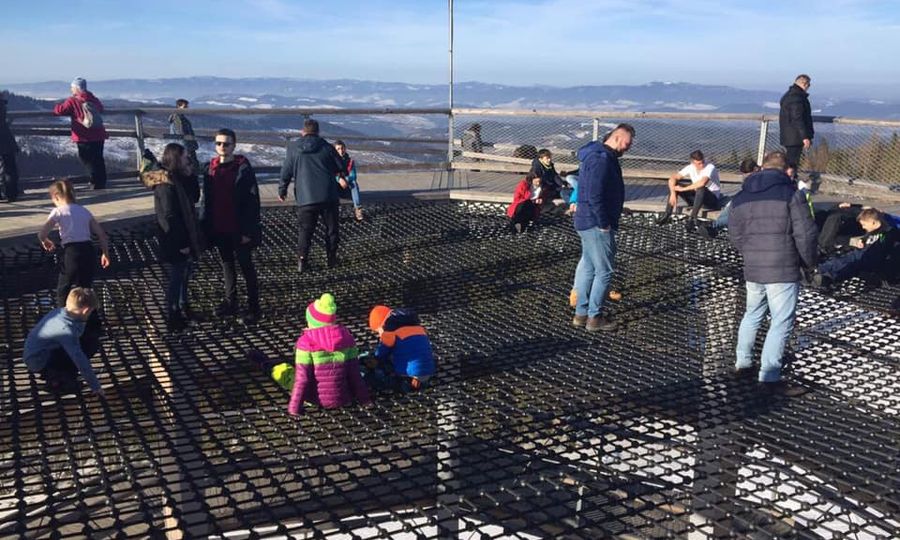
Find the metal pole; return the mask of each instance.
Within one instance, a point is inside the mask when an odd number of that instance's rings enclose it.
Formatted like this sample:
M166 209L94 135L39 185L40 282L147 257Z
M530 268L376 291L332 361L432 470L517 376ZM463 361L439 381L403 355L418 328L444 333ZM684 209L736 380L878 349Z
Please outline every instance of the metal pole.
M142 118L142 112L139 111L135 113L135 127L137 146L137 169L140 170L142 164L142 160L145 147L144 142L144 134Z
M599 119L594 117L593 122L593 141L597 141L599 138Z
M449 36L449 95L448 136L448 188L452 187L453 179L454 138L454 121L453 108L454 104L453 89L454 82L453 77L454 66L453 61L453 42L454 38L453 19L453 0L448 0Z
M765 157L767 138L769 120L762 120L760 123L760 136L758 145L757 158L757 164L761 165Z

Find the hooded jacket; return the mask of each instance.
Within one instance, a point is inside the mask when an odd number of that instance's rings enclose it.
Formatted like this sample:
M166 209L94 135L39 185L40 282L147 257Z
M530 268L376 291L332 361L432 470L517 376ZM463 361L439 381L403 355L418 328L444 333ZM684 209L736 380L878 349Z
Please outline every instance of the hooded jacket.
M601 142L594 141L581 147L577 153L577 158L581 162L579 176L577 203L574 219L575 230L588 230L595 227L617 230L624 204L625 190L622 172L617 153Z
M794 83L783 96L780 101L779 125L780 135L780 143L784 146L797 146L802 145L804 139L812 140L814 136L814 130L811 112L811 108L807 92Z
M325 408L337 408L350 404L354 399L361 404L370 403L370 395L361 377L357 347L352 336L344 326L333 324L323 327L306 329L296 342L294 384L288 408L289 414L296 415L301 414L304 402L318 404Z
M237 173L233 189L232 196L239 235L249 237L254 245L258 245L261 239L260 202L259 189L255 173L248 159L241 155L235 155L232 162L222 164L218 156L212 159L204 175L202 183L201 223L205 231L209 232L213 230L212 225L213 207L216 195L213 185L213 179L221 167L237 167Z
M77 143L83 143L103 141L109 137L103 123L96 123L90 128L85 127L81 122L84 118L83 103L90 102L93 108L98 112L102 113L104 110L102 103L89 90L75 94L61 103L55 105L53 114L57 116L70 116L72 134L71 135L72 140Z
M141 178L145 186L153 191L159 245L162 260L169 262L181 262L190 255L197 257L200 252L198 230L194 210L194 206L198 198L197 180L195 176L179 177L173 181L172 176L165 170L160 169L143 173ZM190 248L190 254L180 253L183 248Z
M335 180L335 176L346 177L342 167L343 162L336 150L328 141L316 135L306 135L295 141L288 147L287 154L281 170L281 180L279 186L279 197L286 197L288 188L292 180L295 182L295 200L297 206L301 206L331 202L339 202L340 186Z
M776 169L765 169L746 177L740 192L733 198L729 219L729 236L732 243L742 255L744 260L744 276L746 281L765 284L774 283L790 283L800 281L800 264L812 269L816 263L818 231L803 194L785 173Z
M374 352L374 356L379 359L386 359L390 357L393 371L397 376L420 377L432 375L436 372L436 365L431 344L425 329L421 325L417 314L411 309L400 308L392 310L383 325L383 331L379 343Z

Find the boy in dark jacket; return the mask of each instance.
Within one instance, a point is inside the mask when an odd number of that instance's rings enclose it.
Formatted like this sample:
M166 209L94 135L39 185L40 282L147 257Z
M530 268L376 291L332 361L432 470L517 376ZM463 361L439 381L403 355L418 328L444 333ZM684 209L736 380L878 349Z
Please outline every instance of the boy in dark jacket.
M405 391L418 391L426 387L437 370L430 341L416 314L412 309L402 308L391 310L388 306L377 305L369 313L369 328L379 335L379 343L374 354L374 358L366 362L366 378L375 386L395 388Z
M298 232L298 271L302 273L309 268L308 258L311 241L320 216L322 217L326 228L325 237L327 264L329 268L334 267L337 261L337 252L339 241L339 188L346 189L349 185L345 179L346 174L342 167L343 162L338 153L330 143L319 136L319 125L316 120L308 119L304 123L302 137L289 147L281 171L281 180L279 186L279 199L285 202L289 185L293 179L295 183L294 194L299 213Z
M252 260L252 251L261 241L260 199L258 185L254 171L248 159L235 153L236 136L233 130L222 128L215 135L216 156L211 160L202 183L202 214L200 222L209 242L215 245L220 255L224 276L225 298L217 310L218 316L228 316L236 314L238 309L235 259L238 263L246 283L248 302L248 310L244 317L246 323L256 323L261 316L257 273Z
M812 269L816 261L817 243L817 229L803 195L785 172L786 160L784 152L773 152L766 156L762 170L747 177L740 192L734 197L729 222L729 235L731 241L743 257L747 296L745 314L740 325L736 354L736 374L740 376L751 374L752 349L758 329L765 317L767 311L771 312L771 321L761 356L761 366L758 377L762 390L768 392L785 390L784 384L780 384L783 351L792 331L798 298L801 266Z
M826 286L846 280L865 272L879 273L885 279L896 279L900 265L900 232L897 228L900 218L883 213L873 207L861 211L857 219L860 226L865 232L864 236L851 245L857 249L844 255L830 259L819 266L812 282L817 286Z
M560 190L565 183L555 169L555 165L552 160L552 154L550 150L546 149L542 149L538 151L538 157L533 160L531 167L530 174L539 177L541 181L542 198L545 204L552 204L553 200L559 196Z

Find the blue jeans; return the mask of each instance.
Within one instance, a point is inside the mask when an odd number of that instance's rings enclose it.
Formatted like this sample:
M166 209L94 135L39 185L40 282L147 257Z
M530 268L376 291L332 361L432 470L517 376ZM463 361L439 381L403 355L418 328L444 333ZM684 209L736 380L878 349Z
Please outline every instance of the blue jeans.
M353 204L354 208L360 208L360 192L358 184L355 180L351 182L352 181L348 181L350 187L351 197Z
M614 230L602 231L598 226L594 228L577 232L581 238L582 250L582 256L576 274L576 287L577 294L576 315L587 315L591 317L599 316L613 275L616 247Z
M882 245L873 244L827 260L818 266L819 273L827 276L836 282L844 281L858 275L862 272L874 272L883 268L886 263L887 251Z
M188 281L192 262L190 258L187 258L182 261L171 264L169 283L166 297L167 307L170 312L185 308L188 300Z
M746 311L739 328L736 354L737 360L735 369L743 369L751 367L751 355L757 332L766 315L767 310L771 312L770 326L764 344L761 356L761 367L759 373L759 382L775 382L781 379L782 358L785 347L793 329L799 292L799 283L777 283L765 284L746 282Z

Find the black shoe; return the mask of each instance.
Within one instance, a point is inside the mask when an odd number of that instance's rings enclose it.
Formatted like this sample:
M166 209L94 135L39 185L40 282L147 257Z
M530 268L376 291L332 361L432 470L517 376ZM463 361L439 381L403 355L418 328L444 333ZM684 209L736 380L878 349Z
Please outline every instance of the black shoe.
M183 330L188 326L187 321L183 316L180 311L174 311L170 312L167 318L167 327L170 332L179 332Z
M215 312L217 316L222 317L228 317L233 316L237 313L237 308L234 302L224 301L217 308Z
M756 370L752 367L736 369L732 370L732 377L737 381L746 381L754 379L756 374Z
M656 220L656 225L661 226L667 224L671 219L671 214L666 212L663 216Z
M309 263L303 258L298 258L298 263L297 265L298 273L303 273L311 269Z
M338 263L338 260L336 254L332 254L327 256L327 268L331 269L336 267Z
M242 322L247 325L254 325L258 323L262 317L262 310L258 307L250 307L247 311L242 317Z
M799 397L806 394L808 390L802 387L790 385L783 380L772 382L762 382L758 383L757 388L758 392L765 396Z
M601 316L589 317L586 322L585 329L590 332L603 331L611 331L616 327L616 323L607 317Z
M813 287L820 288L829 288L833 284L833 280L828 276L820 273L817 273L812 276L811 282Z
M697 232L702 238L710 240L716 238L718 234L718 230L713 225L702 224L697 226Z

